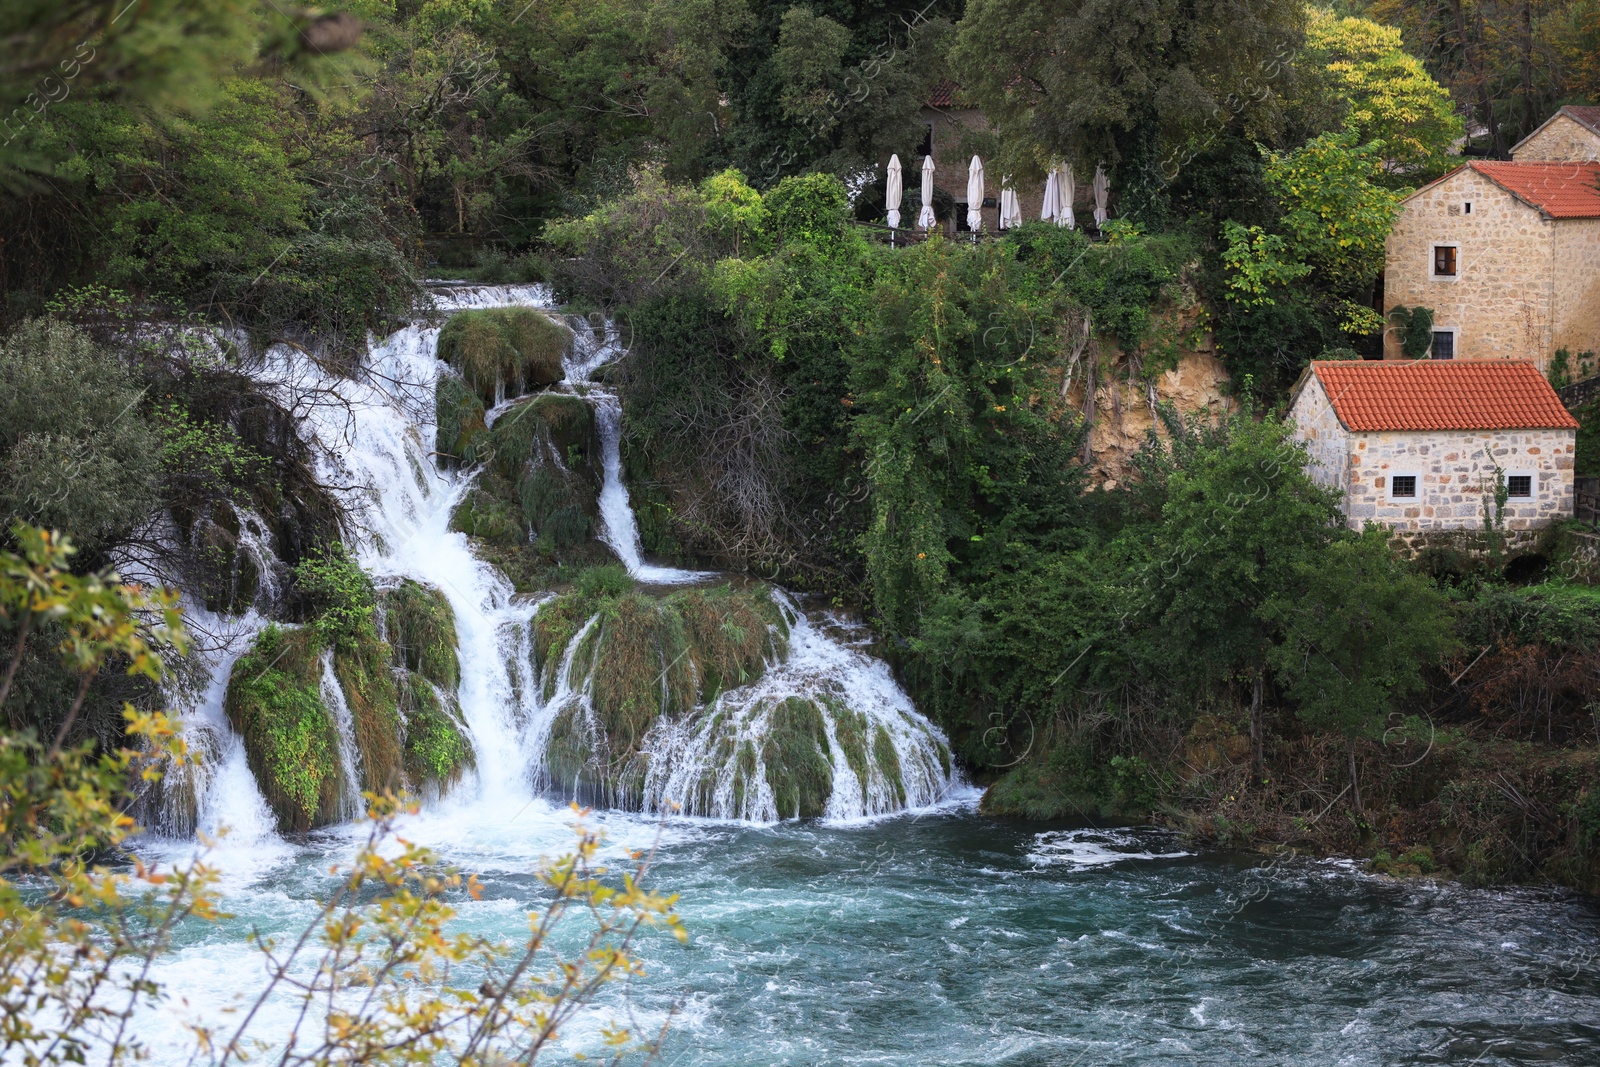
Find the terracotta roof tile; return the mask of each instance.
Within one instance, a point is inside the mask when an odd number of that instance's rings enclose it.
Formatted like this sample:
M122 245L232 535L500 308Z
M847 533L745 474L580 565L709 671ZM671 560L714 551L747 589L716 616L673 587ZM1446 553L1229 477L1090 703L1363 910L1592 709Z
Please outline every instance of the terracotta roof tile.
M1352 431L1576 429L1578 424L1537 368L1529 361L1351 361L1312 361L1311 369L1323 386L1341 422Z
M1534 205L1553 218L1600 218L1600 162L1473 162L1467 165L1497 184Z
M955 106L956 98L959 87L955 81L947 79L939 82L932 90L926 103L927 107L945 109Z

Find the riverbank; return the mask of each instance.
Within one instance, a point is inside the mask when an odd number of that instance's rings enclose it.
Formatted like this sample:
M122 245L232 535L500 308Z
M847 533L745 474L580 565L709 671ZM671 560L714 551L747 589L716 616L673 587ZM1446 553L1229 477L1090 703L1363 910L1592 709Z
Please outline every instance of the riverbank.
M1028 819L1108 818L1146 820L1181 831L1191 840L1224 847L1283 850L1314 857L1350 857L1376 873L1461 881L1467 885L1554 885L1600 894L1600 749L1592 745L1559 745L1507 739L1481 723L1431 726L1423 720L1398 725L1382 739L1356 744L1357 775L1363 797L1359 814L1352 803L1346 746L1336 737L1273 731L1264 753L1267 772L1262 782L1251 775L1247 726L1215 715L1200 718L1164 764L1118 756L1119 775L1085 778L1060 749L1011 770L988 786L981 805L986 814Z

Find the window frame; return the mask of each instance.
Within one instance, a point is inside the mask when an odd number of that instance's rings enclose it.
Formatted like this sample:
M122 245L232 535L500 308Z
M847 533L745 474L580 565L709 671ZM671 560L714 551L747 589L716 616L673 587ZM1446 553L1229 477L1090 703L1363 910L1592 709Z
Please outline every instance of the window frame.
M1449 241L1431 242L1429 250L1428 267L1430 280L1438 280L1453 281L1458 280L1461 275L1462 267L1459 242ZM1453 250L1453 265L1455 269L1454 273L1448 274L1437 273L1438 256L1438 249L1449 248Z
M1442 327L1436 326L1430 331L1431 335L1446 334L1450 335L1451 353L1448 359L1453 361L1460 359L1459 344L1459 329L1454 327ZM1443 360L1447 357L1436 356L1434 352L1434 338L1430 335L1430 343L1427 358L1431 360L1436 359Z
M1539 494L1539 479L1537 471L1527 470L1517 470L1515 471L1505 471L1505 476L1507 487L1508 501L1531 502L1537 501ZM1515 496L1510 493L1510 480L1515 477L1529 477L1529 493L1525 496Z
M1402 470L1391 472L1386 478L1386 493L1388 501L1392 503L1420 503L1423 493L1423 481L1421 473L1417 471ZM1398 496L1395 492L1395 483L1397 478L1414 478L1414 494L1407 496Z

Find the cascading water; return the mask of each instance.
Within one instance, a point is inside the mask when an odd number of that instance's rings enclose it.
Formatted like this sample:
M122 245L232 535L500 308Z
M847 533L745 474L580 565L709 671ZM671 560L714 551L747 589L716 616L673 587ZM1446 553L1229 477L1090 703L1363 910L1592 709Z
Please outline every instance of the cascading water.
M506 576L475 556L466 535L450 530L451 515L472 485L476 472L443 470L433 455L438 328L419 322L374 345L367 375L358 381L334 376L298 348L278 346L269 351L259 375L301 418L302 432L316 448L319 478L326 484L353 487L356 559L381 588L408 578L441 593L454 613L460 665L459 711L475 756L476 788L456 797L499 807L547 789L568 793L574 785L552 773L546 755L552 724L565 708L589 705L591 680L573 673L576 639L542 679L533 666L532 629L543 600L517 596ZM773 593L786 619L786 655L772 656L760 681L721 693L711 706L655 723L641 747L642 788L631 799L647 808L767 822L792 816L766 781L769 763L780 756L767 741L776 709L797 698L817 708L823 727L816 740L835 780L823 815L841 820L935 803L952 784L948 747L935 727L918 714L882 664L814 623L783 593ZM603 479L598 503L604 541L641 585L679 587L708 581L717 575L648 564L623 480L620 452L621 406L615 396L587 379L625 353L613 325L570 319L575 337L563 361L567 379L556 390L584 397L594 410ZM325 662L322 690L339 732L348 815L358 810L359 757L349 712L331 664ZM539 287L496 289L454 288L438 300L445 311L502 306L550 307L548 292ZM241 747L220 711L229 662L219 661L207 698L192 719L217 735L217 753ZM238 771L230 761L198 799L201 826L220 821L220 776ZM515 399L485 413L490 425Z

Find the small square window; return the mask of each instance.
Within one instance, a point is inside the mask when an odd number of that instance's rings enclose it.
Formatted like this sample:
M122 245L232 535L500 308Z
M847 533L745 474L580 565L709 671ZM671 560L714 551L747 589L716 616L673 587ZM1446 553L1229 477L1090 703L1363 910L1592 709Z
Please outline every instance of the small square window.
M1454 344L1455 334L1454 330L1432 331L1431 358L1437 360L1449 360L1455 358Z
M1514 499L1530 499L1533 495L1533 476L1524 474L1520 475L1514 474L1508 476L1506 480L1508 496Z
M1391 481L1391 497L1398 499L1414 499L1417 495L1417 475L1395 475Z
M1433 272L1436 277L1455 277L1457 273L1457 247L1453 245L1438 245L1433 248L1434 261Z

